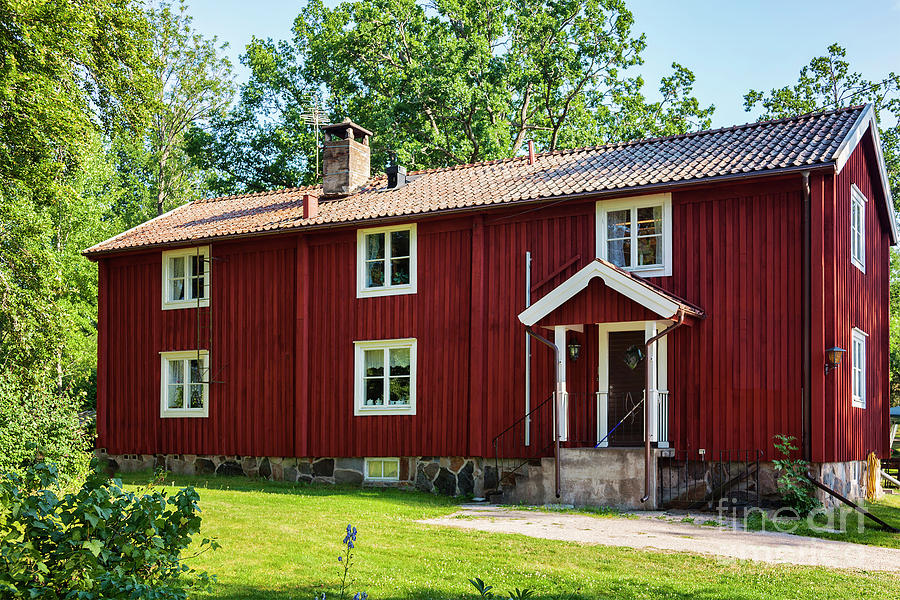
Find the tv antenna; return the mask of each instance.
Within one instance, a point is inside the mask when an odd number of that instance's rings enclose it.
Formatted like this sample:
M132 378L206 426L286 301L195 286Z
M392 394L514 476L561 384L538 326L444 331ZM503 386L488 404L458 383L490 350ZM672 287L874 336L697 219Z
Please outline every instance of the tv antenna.
M319 143L320 128L325 121L325 113L321 98L318 94L312 94L308 104L304 107L304 111L300 116L303 122L312 126L315 140L315 174L317 180L319 176L319 155L320 141Z

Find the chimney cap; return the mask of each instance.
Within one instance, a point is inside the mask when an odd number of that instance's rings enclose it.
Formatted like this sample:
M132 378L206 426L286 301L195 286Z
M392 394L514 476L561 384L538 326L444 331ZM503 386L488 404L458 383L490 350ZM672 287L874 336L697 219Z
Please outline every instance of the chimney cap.
M353 132L355 137L365 138L366 137L373 137L374 134L370 131L352 122L348 116L342 122L324 125L321 128L322 131L339 138L345 139L346 131L350 128Z

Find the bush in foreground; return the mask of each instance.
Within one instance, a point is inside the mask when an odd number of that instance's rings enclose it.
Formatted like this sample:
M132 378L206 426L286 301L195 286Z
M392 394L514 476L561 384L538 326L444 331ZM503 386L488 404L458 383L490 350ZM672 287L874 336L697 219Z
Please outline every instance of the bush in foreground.
M22 473L0 474L0 597L95 600L103 598L126 599L182 600L193 590L207 587L210 580L206 573L194 571L184 564L182 554L200 528L198 496L194 488L185 488L172 495L147 489L136 494L125 491L119 480L110 480L95 466L77 492L62 494L58 490L58 474L55 465L41 463L25 468ZM202 540L200 552L218 547L215 541Z

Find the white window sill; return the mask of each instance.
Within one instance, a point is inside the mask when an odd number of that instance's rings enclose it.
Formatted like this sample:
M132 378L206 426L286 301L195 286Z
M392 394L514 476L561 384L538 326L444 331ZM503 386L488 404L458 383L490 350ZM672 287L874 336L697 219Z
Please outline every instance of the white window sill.
M210 306L208 297L203 299L197 300L175 301L165 302L162 307L163 310L171 310L195 308L199 307L202 308Z
M208 418L208 409L203 409L187 410L181 409L183 410L167 410L161 411L160 418Z
M851 400L851 406L854 408L866 409L866 405L864 402L860 402L855 400Z
M415 415L416 413L414 407L408 406L398 407L390 406L388 407L357 407L354 412L354 416L376 416L385 415L389 416L400 415Z
M672 276L672 271L671 266L664 266L662 267L650 267L626 268L622 267L622 269L634 275L645 278Z
M851 258L851 263L860 271L864 274L866 273L865 266L863 263L855 258Z
M415 294L417 291L414 285L399 285L395 286L389 286L374 288L360 288L357 293L357 298L391 296L398 295Z

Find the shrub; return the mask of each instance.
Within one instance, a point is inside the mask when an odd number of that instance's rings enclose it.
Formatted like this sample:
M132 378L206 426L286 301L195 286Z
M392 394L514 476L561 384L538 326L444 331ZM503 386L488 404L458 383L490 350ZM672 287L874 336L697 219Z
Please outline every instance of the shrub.
M7 373L0 373L0 471L19 471L36 457L56 464L64 483L81 480L87 472L90 456L87 450L90 444L87 433L78 424L75 403L66 397L51 393L44 387L27 387L17 382Z
M136 494L125 491L119 480L108 480L95 463L79 490L61 495L54 491L59 482L56 467L51 464L40 463L25 468L21 474L7 472L0 477L0 597L27 598L129 599L184 600L190 590L209 586L209 577L184 565L181 555L200 528L198 496L193 488L180 489L175 495L145 490ZM200 552L218 547L214 541L202 540Z
M783 457L773 461L774 467L778 475L777 483L779 491L786 504L798 512L800 516L805 516L821 504L814 494L813 487L805 477L809 469L809 464L806 460L790 458L792 452L798 449L793 444L795 437L780 434L775 436L775 448Z

